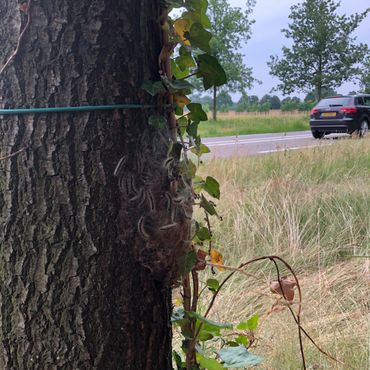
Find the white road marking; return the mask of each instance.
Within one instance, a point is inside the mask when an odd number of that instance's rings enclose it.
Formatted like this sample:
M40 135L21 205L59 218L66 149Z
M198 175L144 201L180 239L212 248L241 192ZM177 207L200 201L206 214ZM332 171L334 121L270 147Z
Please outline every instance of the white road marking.
M257 139L236 139L224 141L218 141L210 142L204 141L203 143L208 146L210 147L221 146L227 146L235 144L241 145L246 144L252 144L269 142L280 141L286 141L299 139L306 138L311 138L311 135L295 135L297 136L287 137L276 137L278 138L273 137Z
M280 152L294 150L304 149L318 147L321 145L319 144L317 145L306 146L296 147L289 147L281 149L268 150L262 151L257 152L257 154L267 154L269 153ZM330 145L332 144L328 144L326 145Z

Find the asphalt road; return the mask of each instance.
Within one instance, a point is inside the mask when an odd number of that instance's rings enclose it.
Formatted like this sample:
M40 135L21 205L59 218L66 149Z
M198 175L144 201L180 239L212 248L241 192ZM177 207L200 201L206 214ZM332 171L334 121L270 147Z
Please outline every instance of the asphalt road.
M211 153L206 156L206 158L220 158L236 156L243 156L260 155L289 150L296 150L313 147L321 145L329 145L333 143L333 139L340 137L344 137L346 135L330 135L321 140L314 140L310 131L303 131L299 132L278 133L270 134L262 134L235 136L212 138L203 138L201 141L211 149Z

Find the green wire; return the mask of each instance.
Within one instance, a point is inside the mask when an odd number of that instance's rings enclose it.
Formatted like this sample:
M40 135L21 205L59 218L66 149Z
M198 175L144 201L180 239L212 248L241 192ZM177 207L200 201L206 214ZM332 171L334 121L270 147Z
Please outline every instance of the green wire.
M103 110L126 109L145 109L152 108L156 107L151 105L129 104L119 104L115 105L88 106L61 107L45 108L31 108L9 109L0 109L0 115L16 115L31 114L54 113L77 112L99 111Z

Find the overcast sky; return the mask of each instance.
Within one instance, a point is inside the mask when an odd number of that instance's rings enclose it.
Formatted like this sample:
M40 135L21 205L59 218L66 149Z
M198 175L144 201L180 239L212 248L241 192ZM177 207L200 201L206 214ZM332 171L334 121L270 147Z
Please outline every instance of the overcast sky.
M279 81L269 75L269 70L266 64L270 55L281 55L281 47L289 44L281 32L281 28L286 28L289 20L290 6L302 1L296 0L256 0L256 5L252 16L255 22L252 28L253 32L251 38L246 46L242 51L245 56L245 64L253 68L254 77L262 81L261 85L256 84L248 93L248 95L256 94L260 97L269 92ZM364 11L370 6L370 0L341 0L341 6L340 13L347 14L351 14ZM357 37L357 41L370 45L370 15L361 23L355 34ZM337 90L339 93L348 94L349 91L357 89L352 83L347 83ZM228 0L231 5L243 8L245 5L245 0ZM234 96L234 101L238 96ZM295 94L302 97L303 95ZM282 96L278 92L277 95Z

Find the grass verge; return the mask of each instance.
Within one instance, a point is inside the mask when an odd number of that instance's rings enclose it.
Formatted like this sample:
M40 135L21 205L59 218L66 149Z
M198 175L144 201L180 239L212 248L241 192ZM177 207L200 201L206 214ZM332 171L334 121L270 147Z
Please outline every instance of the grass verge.
M202 122L199 127L199 134L203 137L215 137L241 135L251 134L274 133L296 131L303 131L309 129L309 118L307 113L296 113L298 114L264 115L243 115L236 117L221 117L218 121L209 120L211 121Z
M318 352L308 341L304 340L307 363L310 369L370 369L369 355L370 315L369 301L370 291L370 259L361 257L370 253L370 140L347 140L336 144L298 152L278 153L270 156L219 160L206 163L201 171L218 179L222 185L222 197L218 209L224 220L214 224L216 246L224 255L227 265L235 266L256 256L276 254L286 259L298 274L303 290L303 311L302 324L322 348L345 364L334 363ZM235 322L245 319L257 312L261 317L261 324L256 333L258 346L252 352L261 354L265 359L264 365L255 369L301 369L297 329L287 310L267 314L276 298L269 291L269 281L276 277L272 264L263 263L246 270L257 277L248 279L240 275L233 278L222 293L212 314L212 318L218 321ZM217 278L222 280L223 272Z

